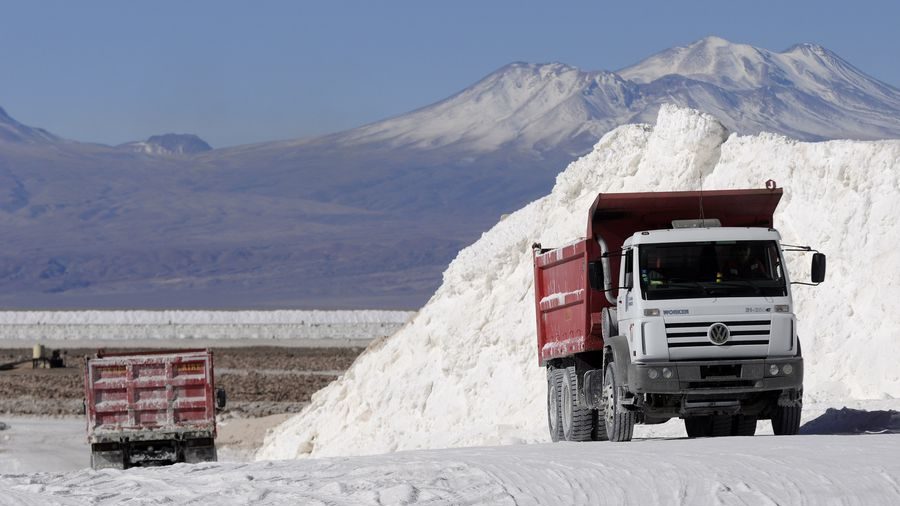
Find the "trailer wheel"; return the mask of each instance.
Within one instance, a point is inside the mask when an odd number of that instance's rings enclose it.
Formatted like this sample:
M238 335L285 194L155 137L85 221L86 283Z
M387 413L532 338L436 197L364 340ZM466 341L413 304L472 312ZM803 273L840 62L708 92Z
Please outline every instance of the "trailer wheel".
M593 413L591 409L582 406L578 403L577 392L577 380L575 367L567 367L563 372L562 386L560 399L561 403L561 412L563 435L566 441L590 441L593 429Z
M777 435L796 435L799 431L802 405L795 405L793 406L777 406L774 414L771 420L774 434Z
M551 366L547 366L547 402L548 426L552 442L557 442L563 439L560 412L560 393L562 381L562 372Z
M619 406L618 399L618 386L616 380L614 362L609 362L606 367L603 386L604 420L606 432L609 440L615 442L621 442L630 441L633 436L633 429L636 421L636 417L635 413L624 409Z

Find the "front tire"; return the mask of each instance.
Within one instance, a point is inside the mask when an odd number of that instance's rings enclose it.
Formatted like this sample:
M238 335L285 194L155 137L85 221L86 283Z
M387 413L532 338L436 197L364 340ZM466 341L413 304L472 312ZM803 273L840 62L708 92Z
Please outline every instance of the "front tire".
M614 369L614 362L607 363L603 386L603 423L605 423L606 433L610 441L617 442L623 442L630 441L633 436L633 430L636 420L636 413L624 409L619 406L619 395L617 381Z
M791 406L777 406L774 414L771 420L774 434L777 435L795 435L799 433L802 405L798 405Z
M711 429L708 416L693 416L684 418L684 422L686 433L689 438L710 437Z
M757 428L757 418L754 416L737 415L733 417L731 436L754 436Z
M688 417L684 419L685 429L689 438L706 437L745 436L751 436L755 435L757 418L753 417L741 415L708 415L702 416Z

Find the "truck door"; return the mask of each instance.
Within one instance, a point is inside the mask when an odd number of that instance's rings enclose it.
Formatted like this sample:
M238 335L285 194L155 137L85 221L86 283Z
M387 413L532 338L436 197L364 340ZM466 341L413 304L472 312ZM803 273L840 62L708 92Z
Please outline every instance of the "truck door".
M626 248L623 253L623 258L620 269L620 283L617 300L617 313L619 321L619 333L627 337L629 342L631 342L634 330L633 327L636 317L636 302L634 286L634 257L632 248Z

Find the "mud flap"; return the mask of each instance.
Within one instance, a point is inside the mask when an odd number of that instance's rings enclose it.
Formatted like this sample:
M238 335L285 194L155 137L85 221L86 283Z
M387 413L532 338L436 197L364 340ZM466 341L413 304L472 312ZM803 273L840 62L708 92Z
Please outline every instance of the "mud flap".
M118 445L100 444L96 444L92 447L102 447L99 449L92 449L91 456L91 466L93 470L106 469L125 469L125 462L123 450Z
M213 439L195 439L185 441L184 454L184 463L217 462L217 451Z
M592 409L600 409L604 401L602 396L603 394L603 370L599 369L593 369L586 372L584 376L584 399L587 406Z

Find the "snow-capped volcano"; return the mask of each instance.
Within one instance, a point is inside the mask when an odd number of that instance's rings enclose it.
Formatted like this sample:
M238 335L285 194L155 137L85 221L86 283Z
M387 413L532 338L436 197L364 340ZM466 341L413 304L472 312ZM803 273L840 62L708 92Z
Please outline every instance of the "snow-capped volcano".
M635 95L636 86L609 72L587 72L561 63L543 64L513 63L488 76L460 93L438 103L402 116L352 130L340 138L342 143L388 142L392 145L429 149L457 144L473 151L491 151L504 147L533 150L538 152L555 150L562 146L570 146L579 152L616 124L616 119L624 113Z
M650 103L665 101L702 110L716 114L729 129L742 133L772 131L805 140L819 140L839 138L878 139L900 137L900 91L867 75L827 49L813 44L799 44L779 53L743 44L736 44L717 37L708 37L692 44L663 51L616 73L623 78L640 86L642 96Z
M838 138L875 139L900 137L900 91L869 76L826 49L812 44L800 44L780 53L728 41L718 37L707 37L687 46L669 49L617 72L587 71L559 63L543 64L515 63L502 68L455 96L408 114L353 130L338 136L342 144L388 142L391 146L427 149L451 145L477 152L511 148L544 152L562 149L579 154L586 152L593 140L617 125L637 120L652 121L662 103L691 107L716 114L730 130L742 133L772 131L805 140L818 140Z
M617 71L623 78L637 83L646 84L666 76L675 75L716 85L727 90L746 90L769 86L793 86L801 89L823 91L828 85L841 84L845 87L850 85L871 93L883 94L883 86L875 85L875 81L827 49L814 44L798 44L782 52L778 53L744 44L734 43L718 37L710 36L683 47L677 47L663 51L648 58L635 65Z

